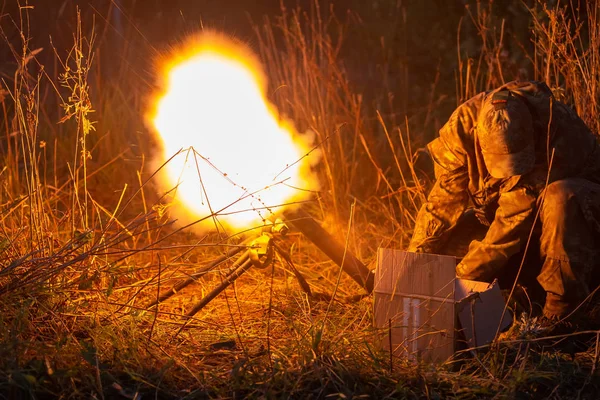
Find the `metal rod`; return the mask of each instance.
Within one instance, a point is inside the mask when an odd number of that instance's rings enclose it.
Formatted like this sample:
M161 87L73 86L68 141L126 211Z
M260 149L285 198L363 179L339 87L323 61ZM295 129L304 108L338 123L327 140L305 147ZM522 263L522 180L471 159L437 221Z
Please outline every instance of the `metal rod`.
M309 297L313 296L310 286L306 280L298 270L295 266L291 258L290 254L274 242L274 247L278 254L285 260L297 279L301 288Z
M233 271L228 275L225 278L222 282L196 304L185 316L189 318L193 316L207 305L211 301L217 296L245 272L252 267L253 263L249 256L249 251L240 257L239 262L235 262L240 266Z
M187 279L178 283L171 289L150 303L144 308L148 309L166 300L178 292L196 281L200 277L223 262L237 254L246 248L246 246L240 246L234 248L230 250L225 254L213 260L204 266L202 270L197 272L193 274Z
M373 292L374 282L374 274L353 254L343 246L305 211L301 207L294 210L285 210L283 213L287 222L296 228L333 261L343 269L353 279L369 293Z

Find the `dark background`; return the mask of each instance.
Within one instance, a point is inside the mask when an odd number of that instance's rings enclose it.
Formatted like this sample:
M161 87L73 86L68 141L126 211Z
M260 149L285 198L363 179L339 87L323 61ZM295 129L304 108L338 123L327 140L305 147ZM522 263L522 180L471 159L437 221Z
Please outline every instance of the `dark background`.
M537 77L531 55L535 54L532 32L532 7L553 6L555 1L429 0L253 0L0 0L0 33L5 37L0 42L0 76L9 88L25 52L41 49L27 66L32 88L41 75L39 110L45 123L40 130L40 138L70 155L68 132L57 124L64 116L64 102L72 94L61 85L61 76L77 35L79 12L83 52L91 51L87 60L93 63L86 80L94 112L90 116L99 135L89 135L94 162L99 168L123 150L131 150L123 160L132 171L156 149L155 138L145 120L160 78L155 63L189 35L205 29L214 29L237 38L261 54L271 84L267 94L283 115L293 120L299 132L319 130L320 139L335 137L323 145L334 166L331 187L342 188L329 194L346 205L350 198L365 198L383 188L377 171L382 170L393 187L403 187L406 183L399 170L409 171L408 164L425 144L433 139L457 105L478 92L514 79L532 79ZM301 79L292 82L280 71L293 69L298 76L303 73L304 65L279 65L271 62L274 54L289 57L280 26L282 20L293 21L300 20L302 36L313 46L327 37L337 48L334 61L318 55L308 75L321 79L304 92ZM267 26L275 36L265 59L265 43L259 40L258 30L263 38ZM431 177L431 164L426 156L416 167ZM107 172L97 188L112 184L112 173ZM325 92L325 107L310 96ZM502 65L502 74L488 73L497 63ZM343 70L342 85L331 70ZM295 85L294 89L277 92L278 87ZM357 132L361 133L368 151L363 148ZM474 81L465 85L464 77L469 74ZM408 152L401 141L411 141ZM326 27L314 34L321 21ZM330 173L320 166L322 176ZM65 168L58 175L69 176Z
M56 62L50 39L58 54L64 55L72 45L77 20L76 13L79 8L82 17L84 36L89 36L93 26L96 36L95 48L100 51L96 60L104 77L119 79L115 74L128 70L140 80L140 85L152 86L153 58L187 35L203 28L216 29L237 37L253 46L256 38L253 29L266 19L277 20L282 8L299 10L309 16L318 10L324 16L346 21L345 40L340 55L355 91L364 95L367 102L386 114L393 113L401 121L405 115L412 116L431 101L431 85L437 81L437 95L447 99L439 104L446 115L461 99L455 98L458 45L465 56L476 57L480 47L477 30L473 22L473 16L480 2L468 0L414 0L410 1L392 0L253 0L70 0L60 1L50 0L34 1L21 1L22 6L29 4L28 19L23 23L30 36L29 49L44 48L38 58L49 70ZM494 17L499 21L504 18L507 35L521 39L523 45L528 46L528 12L520 2L499 2L493 5ZM3 33L10 43L18 43L19 12L16 0L3 0L1 7ZM8 46L0 46L0 73L8 74L16 67ZM380 94L386 91L394 95L393 106ZM514 56L507 39L507 57ZM514 77L528 78L522 72L514 71ZM486 1L478 7L487 8Z

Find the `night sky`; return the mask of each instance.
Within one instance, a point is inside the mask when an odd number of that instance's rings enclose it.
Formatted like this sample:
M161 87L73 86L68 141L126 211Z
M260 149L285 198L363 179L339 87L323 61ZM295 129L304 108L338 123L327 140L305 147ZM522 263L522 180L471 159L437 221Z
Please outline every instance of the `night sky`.
M348 20L345 34L347 48L341 50L351 74L355 74L359 84L367 85L366 76L373 73L378 64L390 64L390 77L406 66L417 73L413 78L424 84L432 80L440 60L448 53L448 59L455 59L455 34L458 22L465 14L464 0L444 1L440 0L418 1L376 0L371 1L353 0L218 0L46 0L29 2L34 6L29 11L30 48L49 48L49 36L58 50L68 49L72 44L75 28L77 7L81 10L84 33L89 34L94 25L97 36L96 45L114 53L122 53L120 46L126 46L134 57L148 58L187 35L204 27L223 31L253 45L255 38L253 28L263 22L266 17L272 20L280 16L282 6L288 10L299 9L314 17L317 5L324 19L332 15L342 21ZM16 0L4 0L0 6L3 30L11 43L19 43L19 36L10 18L19 24ZM2 64L10 63L11 58L7 46L0 46L0 60ZM42 61L51 61L53 54L48 51L40 55ZM447 63L448 77L451 78L453 65ZM387 48L380 52L382 41Z

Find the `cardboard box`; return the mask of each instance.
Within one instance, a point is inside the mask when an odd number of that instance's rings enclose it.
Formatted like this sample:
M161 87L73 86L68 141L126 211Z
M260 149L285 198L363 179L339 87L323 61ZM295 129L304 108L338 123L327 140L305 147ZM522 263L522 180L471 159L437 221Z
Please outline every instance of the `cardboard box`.
M393 351L395 355L417 361L442 362L454 355L458 337L464 337L467 347L473 347L488 343L493 340L498 329L505 329L513 319L508 311L503 315L505 303L498 285L459 279L455 277L456 258L449 256L415 253L389 249L379 249L375 277L374 300L374 325L377 329L377 341L384 349Z

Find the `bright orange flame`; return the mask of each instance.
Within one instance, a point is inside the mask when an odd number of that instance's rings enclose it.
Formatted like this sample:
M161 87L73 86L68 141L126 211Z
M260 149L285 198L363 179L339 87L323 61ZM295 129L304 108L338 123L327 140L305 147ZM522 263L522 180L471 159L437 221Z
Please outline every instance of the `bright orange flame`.
M310 196L310 190L318 189L317 179L311 172L310 164L316 161L319 155L311 150L312 135L299 135L291 124L280 119L275 108L265 97L266 86L262 70L254 55L245 47L221 36L213 34L204 34L193 39L179 51L166 66L166 89L158 97L151 120L162 141L162 155L156 164L162 164L176 154L166 165L161 181L164 189L177 188L173 193L173 210L178 219L185 223L215 214L219 224L232 229L249 228L270 217L278 206L302 200ZM203 228L215 227L212 217L203 221Z

